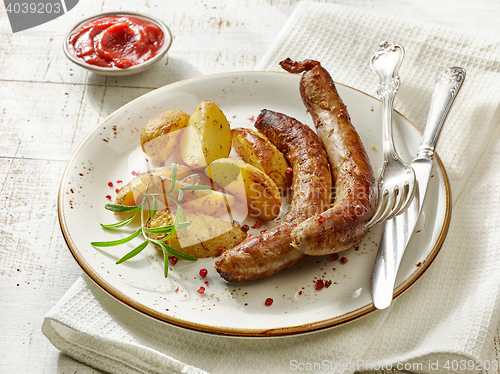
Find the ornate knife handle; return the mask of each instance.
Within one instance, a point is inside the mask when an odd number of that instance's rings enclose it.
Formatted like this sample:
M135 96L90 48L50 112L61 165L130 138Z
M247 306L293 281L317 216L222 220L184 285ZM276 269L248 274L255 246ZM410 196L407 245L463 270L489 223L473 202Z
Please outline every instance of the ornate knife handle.
M432 159L435 151L436 144L444 122L448 114L450 108L461 87L466 75L465 69L458 67L451 67L440 73L437 79L432 99L428 120L420 146L417 154L417 158L425 158Z

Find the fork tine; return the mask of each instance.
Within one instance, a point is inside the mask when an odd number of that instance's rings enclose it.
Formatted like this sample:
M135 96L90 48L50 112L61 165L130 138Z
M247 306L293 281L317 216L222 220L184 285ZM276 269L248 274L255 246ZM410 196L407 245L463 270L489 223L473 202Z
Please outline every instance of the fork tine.
M384 190L382 194L379 193L379 201L377 205L377 208L374 214L371 219L367 224L367 227L370 227L376 224L384 211L386 206L387 206L387 201L389 198L389 194L388 190Z
M398 202L384 220L389 220L393 218L400 213L403 206L407 201L409 190L409 183L407 180L404 184L401 192L400 193L398 188L398 194L397 198ZM397 185L394 189L396 190Z
M391 194L386 188L382 193L382 197L379 201L376 211L373 216L371 220L367 223L367 227L371 227L375 224L381 223L387 220L387 216L391 214L395 207L399 189L397 184Z
M382 214L378 218L376 224L381 223L387 220L387 218L391 213L394 209L395 206L397 202L397 198L399 194L399 189L397 185L395 185L393 190L392 193L389 193L388 201L386 205L387 206L383 206L380 208L384 208Z
M407 210L413 199L415 192L415 190L408 180L403 185L402 192L396 184L391 194L387 189L383 191L382 197L377 207L376 211L371 220L367 223L367 227L370 227L376 224L379 224L391 219Z
M409 182L406 182L405 185L408 184L408 190L406 198L404 203L397 213L395 214L398 215L404 213L408 208L413 200L415 193L416 188L412 188L409 184Z

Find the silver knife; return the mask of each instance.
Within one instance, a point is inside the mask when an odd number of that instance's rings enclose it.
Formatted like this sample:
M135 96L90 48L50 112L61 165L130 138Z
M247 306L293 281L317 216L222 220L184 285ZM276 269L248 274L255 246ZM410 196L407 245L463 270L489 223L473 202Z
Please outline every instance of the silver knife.
M424 202L426 192L431 173L436 145L444 122L465 78L465 69L457 67L451 67L439 74L435 86L426 127L417 155L410 165L414 168L418 186L418 190L413 201L407 211L386 222L380 246L378 250L373 273L371 290L374 306L378 309L384 309L391 305L397 272L405 250L415 227Z

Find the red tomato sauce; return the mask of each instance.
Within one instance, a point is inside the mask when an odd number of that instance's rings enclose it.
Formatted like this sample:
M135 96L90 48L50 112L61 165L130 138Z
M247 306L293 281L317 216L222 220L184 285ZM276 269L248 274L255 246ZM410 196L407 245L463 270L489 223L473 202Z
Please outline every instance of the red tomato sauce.
M140 64L155 56L165 43L165 34L158 25L144 18L126 15L98 17L83 23L69 35L68 44L68 49L73 56L89 64L102 67L110 67L123 69Z

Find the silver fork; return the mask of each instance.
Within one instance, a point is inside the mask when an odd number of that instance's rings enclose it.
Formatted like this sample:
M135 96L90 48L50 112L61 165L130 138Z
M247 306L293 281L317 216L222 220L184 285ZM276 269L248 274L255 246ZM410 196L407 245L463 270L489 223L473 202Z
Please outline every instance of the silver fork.
M379 75L380 83L377 92L381 99L382 109L383 139L383 147L384 161L378 184L378 205L374 215L367 225L371 226L386 221L403 212L410 204L415 193L416 181L413 169L401 160L394 146L392 132L392 115L394 98L399 87L400 81L398 74L404 55L404 50L402 46L386 42L382 42L372 57L371 62L372 69Z

